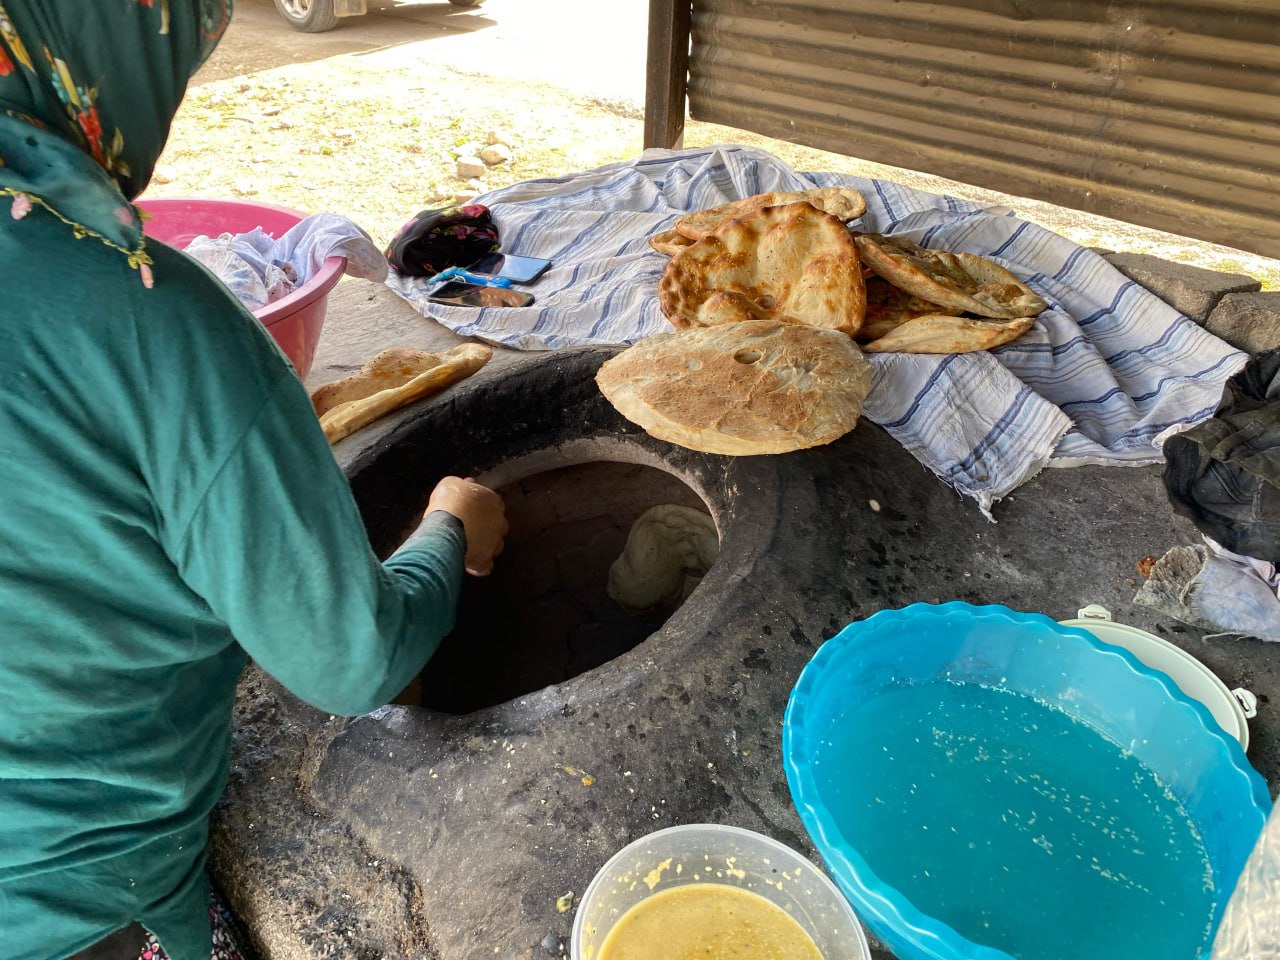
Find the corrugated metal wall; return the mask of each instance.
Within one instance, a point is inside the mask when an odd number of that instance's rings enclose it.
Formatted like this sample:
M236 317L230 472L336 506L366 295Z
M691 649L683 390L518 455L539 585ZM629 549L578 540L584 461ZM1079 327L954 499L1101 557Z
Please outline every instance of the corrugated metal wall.
M1280 257L1280 0L951 0L939 3L876 0L693 0L688 92L691 116L878 162L887 163Z

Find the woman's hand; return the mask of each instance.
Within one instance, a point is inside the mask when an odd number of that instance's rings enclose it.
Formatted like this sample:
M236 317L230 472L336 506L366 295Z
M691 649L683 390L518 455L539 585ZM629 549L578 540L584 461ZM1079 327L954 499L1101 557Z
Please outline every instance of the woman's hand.
M492 571L494 558L503 551L504 538L509 529L503 499L493 491L469 479L446 477L437 484L432 493L426 511L443 510L463 522L467 545L465 568L473 576L486 576Z

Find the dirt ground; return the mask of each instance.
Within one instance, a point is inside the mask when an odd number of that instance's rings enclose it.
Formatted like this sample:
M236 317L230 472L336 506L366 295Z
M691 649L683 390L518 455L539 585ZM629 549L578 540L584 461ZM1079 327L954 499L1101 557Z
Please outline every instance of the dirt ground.
M598 43L586 68L563 74L564 53L531 45L518 27L504 35L497 27L499 17L506 0L491 0L481 8L452 8L436 4L409 10L417 19L396 19L397 10L345 23L330 35L297 35L277 20L268 0L241 0L228 36L191 86L147 195L253 198L312 212L331 211L349 216L383 244L418 210L450 201L467 190L496 188L524 180L559 176L639 156L642 148L642 47L635 38L618 64L623 75L610 87ZM799 170L830 170L895 180L929 190L1007 206L1083 245L1156 255L1172 260L1259 277L1267 289L1280 290L1280 261L915 173L693 121L687 127L685 146L739 143L765 148ZM497 133L513 147L512 160L490 167L479 183L470 184L456 175L456 157L493 134ZM475 63L486 71L459 70L448 64ZM538 60L511 61L511 49ZM528 79L531 72L562 83ZM634 16L625 29L636 32Z

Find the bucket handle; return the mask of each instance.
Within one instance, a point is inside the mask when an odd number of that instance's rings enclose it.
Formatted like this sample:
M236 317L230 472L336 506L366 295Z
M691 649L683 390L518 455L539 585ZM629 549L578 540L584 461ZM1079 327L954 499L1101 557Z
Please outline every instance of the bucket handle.
M1257 708L1258 700L1255 694L1245 688L1234 688L1230 692L1240 705L1246 719L1254 719L1257 715ZM1098 604L1091 604L1078 610L1078 618L1111 622L1113 618L1109 610Z
M1246 719L1254 719L1257 715L1257 707L1258 701L1256 695L1247 689L1243 688L1236 688L1230 691L1239 703Z
M1077 618L1082 619L1100 620L1110 622L1113 618L1111 612L1106 608L1098 604L1090 604L1078 610Z

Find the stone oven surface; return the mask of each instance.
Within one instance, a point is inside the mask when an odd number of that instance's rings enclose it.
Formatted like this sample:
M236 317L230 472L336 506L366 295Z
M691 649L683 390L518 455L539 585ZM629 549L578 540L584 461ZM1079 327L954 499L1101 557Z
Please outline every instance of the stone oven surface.
M1066 619L1087 603L1102 603L1120 620L1153 631L1192 651L1231 686L1280 694L1280 671L1259 642L1207 638L1133 603L1140 557L1198 537L1167 505L1157 468L1047 470L1002 504L993 525L869 422L830 446L781 457L725 458L699 454L652 440L615 414L591 381L609 351L592 349L523 358L462 385L357 451L348 469L374 543L386 552L404 531L404 503L422 502L438 475L481 473L552 448L570 459L598 459L602 443L620 459L658 466L687 485L709 509L720 534L720 557L695 594L651 637L589 672L462 716L398 705L352 721L316 713L252 671L242 684L232 782L214 824L212 868L270 960L335 957L554 958L566 952L574 901L609 855L639 835L678 823L720 821L760 831L815 857L789 799L780 758L782 715L792 684L816 647L852 620L917 600L991 602ZM1251 759L1275 789L1280 780L1277 722L1265 701L1252 727Z

